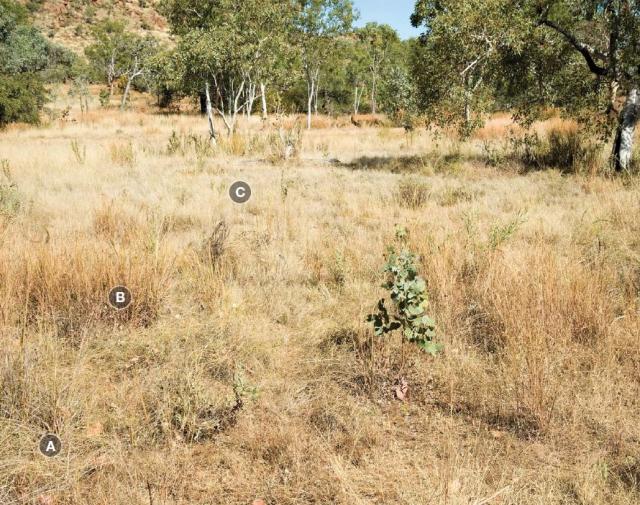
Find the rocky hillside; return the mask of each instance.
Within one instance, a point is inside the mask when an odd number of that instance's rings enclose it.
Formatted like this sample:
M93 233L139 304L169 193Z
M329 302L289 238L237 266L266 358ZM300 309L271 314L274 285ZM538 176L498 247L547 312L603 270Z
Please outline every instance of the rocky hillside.
M162 40L168 38L168 30L166 21L155 9L156 0L22 0L33 14L36 23L49 38L74 50L80 52L91 40L91 26L108 17L126 20L131 30L151 33Z

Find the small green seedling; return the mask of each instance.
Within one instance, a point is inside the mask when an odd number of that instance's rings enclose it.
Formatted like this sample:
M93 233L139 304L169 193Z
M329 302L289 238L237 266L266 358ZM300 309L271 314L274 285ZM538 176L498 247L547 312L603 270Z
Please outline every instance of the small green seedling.
M387 282L381 286L389 291L394 310L391 315L387 309L384 298L378 302L378 311L368 316L367 321L373 323L375 335L380 337L398 330L402 331L403 338L417 345L424 351L432 355L436 355L443 349L442 345L435 342L436 333L434 320L425 313L428 306L428 298L426 282L417 272L415 255L405 249L398 254L394 249L390 248L387 261L383 271L388 277ZM405 233L400 239L407 238Z

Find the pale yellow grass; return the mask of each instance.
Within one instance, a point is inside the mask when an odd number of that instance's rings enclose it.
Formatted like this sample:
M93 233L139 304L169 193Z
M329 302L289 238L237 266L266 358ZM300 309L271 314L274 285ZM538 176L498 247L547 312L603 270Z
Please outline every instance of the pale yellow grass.
M265 162L268 131L258 119L240 125L241 143L260 146L240 156L230 155L225 141L217 154L166 154L170 133L205 135L207 126L199 116L165 116L95 111L81 122L0 133L0 149L22 198L20 212L3 217L0 257L0 503L111 504L249 504L258 497L270 504L338 503L351 504L634 504L640 497L639 388L640 190L635 180L569 177L546 171L525 176L480 166L474 142L457 148L451 140L433 140L424 131L410 138L400 129L323 128L304 134L300 158L279 165ZM412 349L401 371L399 341L373 342L365 319L383 293L380 269L397 224L406 227L428 284L444 354L432 359ZM105 303L109 288L122 282L133 289L132 309L116 314ZM60 434L65 446L61 456L49 461L37 454L37 439L48 430ZM245 205L232 204L226 193L235 180L250 182L254 197ZM410 382L409 401L396 402L391 389L401 374ZM405 201L408 179L423 188L418 200ZM227 240L207 240L221 221L230 230ZM78 160L70 147L73 139L86 149L86 159Z

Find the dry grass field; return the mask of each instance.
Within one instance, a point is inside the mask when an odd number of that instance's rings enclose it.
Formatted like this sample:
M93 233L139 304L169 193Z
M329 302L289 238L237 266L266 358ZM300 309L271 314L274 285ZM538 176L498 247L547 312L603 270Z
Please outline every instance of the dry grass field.
M616 178L588 173L564 175L555 170L524 172L509 163L486 163L486 139L504 135L504 124L494 124L461 146L448 137L434 138L421 129L410 136L398 128L334 127L329 120L303 137L297 158L279 160L279 135L255 118L212 154L204 141L205 121L199 116L94 110L74 123L55 122L39 128L13 126L0 134L0 156L5 174L0 190L0 502L4 505L250 504L261 498L267 504L550 504L631 505L640 502L640 186L636 177ZM397 225L409 230L409 247L419 255L443 352L435 358L400 343L399 337L376 339L366 318L382 295L384 252L394 242ZM117 313L107 304L108 291L115 285L129 286L134 300L131 308ZM38 439L47 432L57 433L65 444L59 457L48 459L38 454ZM250 183L254 196L244 205L233 204L226 192L237 179ZM397 401L393 388L402 377L409 383L408 399Z

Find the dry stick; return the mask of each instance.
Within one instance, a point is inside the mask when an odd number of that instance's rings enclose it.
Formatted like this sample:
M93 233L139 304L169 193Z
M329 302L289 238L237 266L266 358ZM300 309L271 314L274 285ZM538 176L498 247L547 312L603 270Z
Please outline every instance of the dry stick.
M492 495L488 497L474 502L473 505L485 505L489 503L510 488L511 488L512 484L509 485L497 491Z
M147 488L149 500L149 505L153 505L152 484L151 486L151 484L148 480L147 483Z

